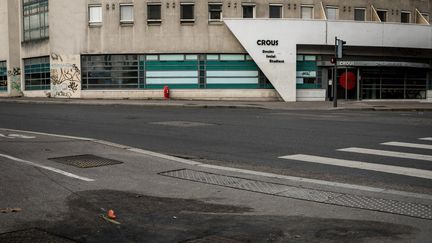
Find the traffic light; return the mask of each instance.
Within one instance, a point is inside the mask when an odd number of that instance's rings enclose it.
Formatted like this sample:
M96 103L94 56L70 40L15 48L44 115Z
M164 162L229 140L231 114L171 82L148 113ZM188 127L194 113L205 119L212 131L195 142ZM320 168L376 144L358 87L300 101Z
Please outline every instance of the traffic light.
M347 42L340 39L337 39L337 58L340 59L343 57L343 50L344 46L346 43Z
M336 63L336 58L334 57L332 57L330 61L333 65L334 64Z

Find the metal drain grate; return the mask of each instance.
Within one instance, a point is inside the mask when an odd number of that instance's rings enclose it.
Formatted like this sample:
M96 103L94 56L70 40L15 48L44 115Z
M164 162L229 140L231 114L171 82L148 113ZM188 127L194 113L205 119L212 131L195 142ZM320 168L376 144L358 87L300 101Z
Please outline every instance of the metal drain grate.
M392 200L363 196L346 194L319 190L309 189L268 182L253 180L248 179L192 170L184 169L172 171L161 172L160 175L198 182L215 185L223 186L238 189L284 197L316 202L335 205L369 210L395 214L425 219L432 220L432 205L428 205L415 203Z
M223 237L212 235L210 236L208 236L201 238L190 240L182 241L185 243L240 243L240 241L238 241Z
M119 161L105 158L89 154L86 154L82 155L68 156L64 157L50 158L48 159L56 162L81 168L88 168L104 166L119 164L124 163Z
M71 243L76 242L66 238L60 237L38 229L26 229L28 230L17 231L0 234L0 242L5 243L30 243L28 242L37 243Z
M206 123L197 122L183 121L165 121L161 122L153 122L149 124L161 125L177 127L185 128L192 127L211 126L216 124Z

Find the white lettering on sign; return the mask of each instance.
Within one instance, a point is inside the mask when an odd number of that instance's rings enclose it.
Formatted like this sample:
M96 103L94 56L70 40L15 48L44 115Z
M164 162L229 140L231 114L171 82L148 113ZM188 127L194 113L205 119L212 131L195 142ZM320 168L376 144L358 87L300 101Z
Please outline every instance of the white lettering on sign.
M30 136L19 134L9 134L5 135L0 133L0 137L2 137L10 139L20 138L25 139L32 139L37 137L34 136Z
M355 63L352 61L340 61L339 60L338 65L343 66L354 66Z

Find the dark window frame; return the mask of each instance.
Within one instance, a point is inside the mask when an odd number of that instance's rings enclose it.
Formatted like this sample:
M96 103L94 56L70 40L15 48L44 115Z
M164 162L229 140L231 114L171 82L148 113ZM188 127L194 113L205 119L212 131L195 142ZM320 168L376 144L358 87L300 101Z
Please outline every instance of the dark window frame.
M283 18L283 4L269 4L269 18ZM279 16L272 16L272 8L280 9L279 10Z
M409 11L400 11L400 15L401 17L400 22L403 23L411 23L411 12ZM406 16L407 14L408 19L406 19L407 21L405 22L404 16Z
M362 22L366 21L366 8L354 8L354 20L357 21L361 22L364 21ZM356 11L362 11L363 13L363 19L357 19Z
M49 0L22 0L22 18L23 38L23 42L27 42L31 41L49 39ZM32 22L32 18L35 18L35 15L38 20L35 26L35 21ZM36 36L33 37L34 33Z
M221 22L223 18L223 4L221 3L208 3L208 20L211 22ZM211 14L219 14L219 18L215 18L211 17L214 16ZM216 6L220 9L212 9L212 7L214 7Z
M23 74L24 80L24 90L49 90L51 82L50 75L51 77L50 68L50 56L43 56L41 57L35 57L23 59L24 70Z
M377 9L376 11L379 18L381 22L387 22L388 16L388 10L384 9ZM385 13L385 15L382 15L385 17L384 21L381 15L379 14L381 13Z
M162 4L159 2L148 2L147 5L147 23L150 24L160 24L162 21ZM154 15L158 16L160 18L154 18ZM156 15L155 13L156 11Z
M242 4L242 18L252 18L252 19L256 18L256 5L254 4ZM246 15L250 13L244 11L248 8L251 8L252 10L252 16Z
M188 3L182 2L184 3L180 3L180 22L183 23L194 23L195 21L195 3ZM186 7L191 7L191 13L185 13L185 8L188 8ZM187 16L187 15L191 15L192 16Z

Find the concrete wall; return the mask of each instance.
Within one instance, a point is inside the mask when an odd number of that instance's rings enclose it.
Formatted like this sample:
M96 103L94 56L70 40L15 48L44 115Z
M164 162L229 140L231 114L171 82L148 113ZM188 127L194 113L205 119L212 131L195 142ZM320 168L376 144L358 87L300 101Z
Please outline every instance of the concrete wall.
M213 89L196 89L192 90L174 89L170 91L170 97L174 99L193 100L235 100L239 101L243 100L256 101L271 101L282 100L275 90L269 89ZM81 93L81 98L88 99L163 99L163 90L83 90Z

